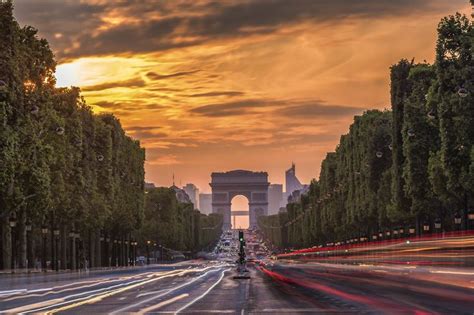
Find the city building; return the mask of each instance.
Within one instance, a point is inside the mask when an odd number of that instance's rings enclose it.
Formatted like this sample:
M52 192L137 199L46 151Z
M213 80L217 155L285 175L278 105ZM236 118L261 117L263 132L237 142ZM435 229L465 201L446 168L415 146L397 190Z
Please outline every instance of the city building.
M154 183L148 183L146 181L144 187L145 191L148 191L157 187L155 185Z
M169 187L174 190L177 198L178 202L183 203L191 203L191 199L190 198L184 190L180 188L175 185Z
M293 202L298 199L299 201L300 196L305 193L309 189L309 185L302 184L296 176L296 170L295 165L293 162L291 168L285 172L285 188L286 188L284 196L284 204L281 206L285 206L289 202ZM296 195L292 193L297 192Z
M212 213L212 194L208 193L200 193L199 196L199 208L200 212L204 214L208 214Z
M199 209L199 190L194 184L190 183L189 183L184 186L183 189L189 197L194 206L195 209Z
M268 215L270 215L277 214L283 202L283 185L281 184L271 184L269 185L268 194L268 200L269 204L268 209Z

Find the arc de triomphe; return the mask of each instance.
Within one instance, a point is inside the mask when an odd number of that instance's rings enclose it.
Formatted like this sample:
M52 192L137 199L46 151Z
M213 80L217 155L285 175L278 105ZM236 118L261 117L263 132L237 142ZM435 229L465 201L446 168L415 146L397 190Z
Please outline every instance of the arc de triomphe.
M249 200L249 224L250 228L257 228L257 218L262 215L267 215L268 211L268 186L269 188L268 175L266 172L255 172L243 170L235 170L233 171L218 173L212 173L210 185L212 189L212 212L222 214L223 218L223 230L231 229L231 202L234 197L238 195L243 195Z

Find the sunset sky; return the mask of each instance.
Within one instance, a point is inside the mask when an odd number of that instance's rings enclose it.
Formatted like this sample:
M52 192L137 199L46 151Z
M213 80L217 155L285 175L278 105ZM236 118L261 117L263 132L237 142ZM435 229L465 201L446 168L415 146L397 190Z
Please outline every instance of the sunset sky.
M209 191L210 172L243 169L268 171L271 182L284 183L284 171L295 161L298 176L304 183L319 175L320 164L327 151L333 151L341 134L346 133L354 115L373 108L389 108L389 66L402 58L433 61L437 24L442 17L459 11L470 14L468 0L267 0L217 1L177 0L173 1L125 0L15 0L15 15L20 23L36 26L49 42L58 59L57 77L59 86L80 86L87 102L98 112L111 112L119 117L128 134L140 140L147 150L146 179L158 185L171 185L173 172L178 184L194 183L203 191Z

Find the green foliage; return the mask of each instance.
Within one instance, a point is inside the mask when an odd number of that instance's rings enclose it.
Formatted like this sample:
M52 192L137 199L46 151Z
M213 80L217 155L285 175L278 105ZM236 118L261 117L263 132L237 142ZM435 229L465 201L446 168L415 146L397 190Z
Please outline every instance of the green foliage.
M54 75L56 63L46 40L38 38L36 29L29 26L21 28L12 16L12 3L8 1L0 4L0 101L0 217L4 218L15 212L19 214L26 213L36 228L44 224L65 226L84 231L97 231L102 229L111 233L124 235L139 227L143 216L144 190L144 151L138 142L126 136L118 120L111 115L95 115L85 103L78 88L56 88Z
M468 211L474 207L474 26L468 18L460 14L443 18L439 25L435 65L404 60L391 67L391 112L369 111L355 118L348 134L342 136L335 152L328 153L322 164L319 181L313 181L310 191L299 202L287 205L287 213L260 218L259 225L268 239L278 247L303 247L330 242L342 241L361 236L370 237L372 233L401 226L415 225L419 234L421 224L441 220L444 230L453 229L453 216L460 211L466 228Z
M194 209L192 204L183 203L179 203L176 197L175 191L171 188L165 188L161 187L152 189L147 191L145 199L145 217L144 222L139 234L143 244L150 239L166 247L178 250L195 251L199 250L207 246L219 237L222 229L222 219L220 215L214 214L207 216Z

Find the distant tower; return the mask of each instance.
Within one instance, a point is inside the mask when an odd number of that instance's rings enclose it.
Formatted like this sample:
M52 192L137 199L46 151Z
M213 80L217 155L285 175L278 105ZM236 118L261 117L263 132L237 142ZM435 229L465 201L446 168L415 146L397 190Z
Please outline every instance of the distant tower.
M287 169L285 173L285 188L284 199L282 205L282 206L286 206L288 199L288 197L292 195L293 192L303 190L308 185L303 185L296 176L295 162L292 162L291 168Z
M292 162L291 168L286 171L285 174L285 189L286 195L290 195L293 191L302 189L304 187L303 186L296 176L295 163Z

